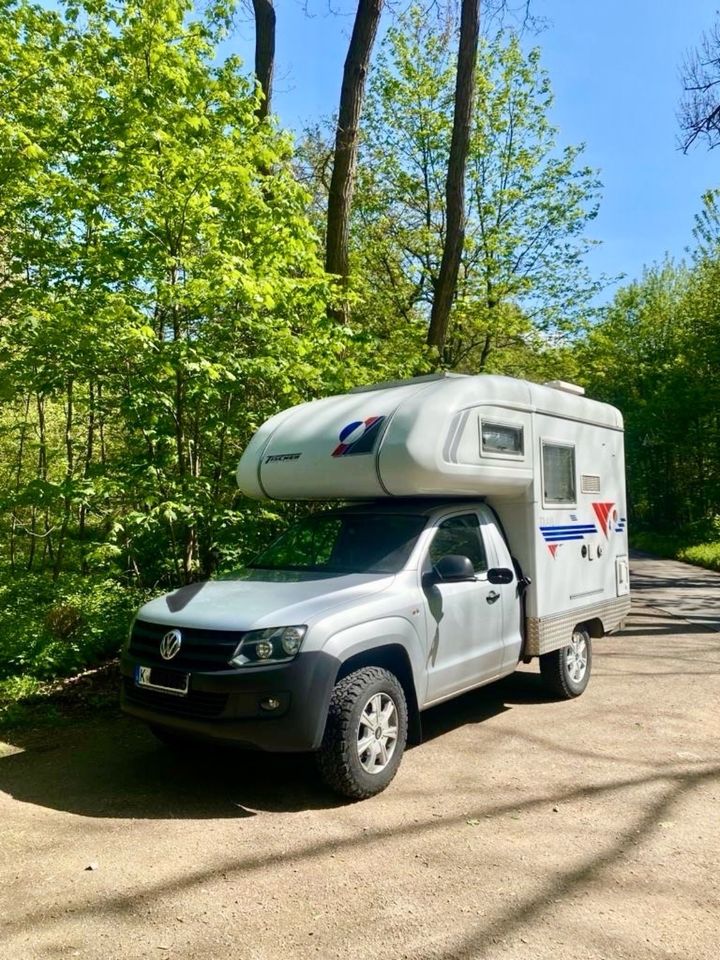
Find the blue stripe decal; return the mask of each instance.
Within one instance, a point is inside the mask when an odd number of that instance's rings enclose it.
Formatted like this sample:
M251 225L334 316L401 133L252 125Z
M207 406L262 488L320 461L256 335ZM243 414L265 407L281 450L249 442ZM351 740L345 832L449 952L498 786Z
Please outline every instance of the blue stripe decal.
M595 525L583 525L576 524L568 526L541 526L539 529L543 532L596 532L597 529Z
M598 526L593 523L548 523L540 526L540 530L595 530Z
M579 534L558 534L556 535L545 535L546 542L560 542L574 540L583 540L585 535Z
M598 527L595 523L585 524L574 522L570 524L560 524L539 526L539 529L546 543L558 543L583 540L588 536L598 533Z

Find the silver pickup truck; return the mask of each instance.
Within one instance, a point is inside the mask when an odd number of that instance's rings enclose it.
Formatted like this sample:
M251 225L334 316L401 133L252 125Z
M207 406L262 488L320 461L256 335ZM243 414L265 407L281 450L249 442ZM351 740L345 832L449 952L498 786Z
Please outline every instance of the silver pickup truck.
M420 713L429 707L512 673L523 656L523 592L527 582L512 557L496 514L484 501L396 499L347 506L313 514L288 530L250 565L229 578L187 586L149 602L139 610L122 657L122 709L146 722L164 741L210 738L234 741L246 747L272 751L316 751L319 772L331 789L356 800L383 791L396 773L408 738L420 740ZM568 698L581 694L588 682L591 665L591 634L579 624L568 646L539 656L542 676L555 695Z

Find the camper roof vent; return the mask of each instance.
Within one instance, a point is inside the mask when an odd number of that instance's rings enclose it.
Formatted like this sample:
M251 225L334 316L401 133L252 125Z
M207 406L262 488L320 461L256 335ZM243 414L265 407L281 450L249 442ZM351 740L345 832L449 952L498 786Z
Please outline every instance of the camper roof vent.
M560 380L553 380L544 383L543 385L561 391L578 396L583 396L585 392L584 388L578 385Z

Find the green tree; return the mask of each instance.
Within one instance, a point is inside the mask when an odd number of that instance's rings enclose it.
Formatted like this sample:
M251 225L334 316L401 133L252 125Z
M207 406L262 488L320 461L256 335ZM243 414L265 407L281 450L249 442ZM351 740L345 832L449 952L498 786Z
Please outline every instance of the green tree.
M595 214L598 185L593 170L579 165L581 147L558 149L556 132L547 117L553 98L537 50L525 55L517 37L480 42L473 123L466 178L466 228L455 303L441 364L476 371L492 369L494 352L522 350L540 333L545 344L574 331L588 313L588 303L598 289L585 268L584 257L591 243L584 232ZM370 85L355 220L355 265L370 293L370 310L388 303L396 317L426 317L437 288L446 226L445 179L450 147L454 73L450 41L455 23L431 18L416 5L387 33Z
M52 13L23 2L4 3L0 16L2 122L0 126L0 230L3 274L0 289L0 356L6 438L25 438L13 462L1 504L11 517L11 559L31 567L94 563L111 556L145 582L190 579L213 568L219 551L230 556L242 547L237 521L244 515L234 487L234 464L249 434L276 408L336 387L357 373L350 362L335 362L351 343L352 333L336 334L325 318L329 293L318 242L305 213L307 198L292 176L289 139L257 118L258 97L235 57L217 61L217 45L224 34L227 11L215 5L199 17L184 0L95 0Z
M634 523L640 527L669 532L695 524L702 526L720 513L720 424L717 413L720 402L720 311L717 306L720 287L720 259L704 259L690 267L669 263L648 270L641 279L618 291L602 320L577 348L577 361L591 396L614 404L624 412L630 507Z

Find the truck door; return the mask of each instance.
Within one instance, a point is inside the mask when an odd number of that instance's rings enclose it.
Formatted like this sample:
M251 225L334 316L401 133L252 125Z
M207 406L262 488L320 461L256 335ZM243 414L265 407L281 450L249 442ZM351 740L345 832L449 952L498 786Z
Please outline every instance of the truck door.
M423 564L423 572L429 572L442 557L455 554L468 557L474 566L477 580L451 583L434 583L424 588L428 628L427 690L426 703L444 698L502 673L503 659L502 601L500 589L487 582L488 551L476 512L468 512L447 518L438 525Z

